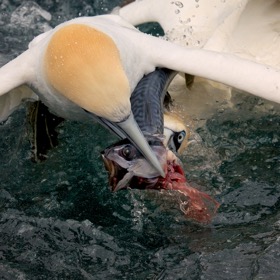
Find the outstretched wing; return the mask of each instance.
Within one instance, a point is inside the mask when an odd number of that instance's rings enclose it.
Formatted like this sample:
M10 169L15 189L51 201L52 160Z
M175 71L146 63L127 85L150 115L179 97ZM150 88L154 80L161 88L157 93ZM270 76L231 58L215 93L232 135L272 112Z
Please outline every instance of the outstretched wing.
M207 0L194 1L184 0L179 1L159 0L144 0L140 1L135 1L125 6L118 10L113 10L123 18L132 24L137 25L148 22L158 22L164 30L166 37L170 40L185 46L197 47L202 48L218 29L231 28L236 22L243 11L248 1L249 0L226 0L228 1L214 0L211 1Z
M138 32L127 30L127 35L122 42L128 47L130 45L129 49L133 48L135 53L153 65L168 68L180 72L187 73L222 83L239 89L269 100L280 103L280 70L274 67L248 60L229 53L219 52L193 48L186 48L158 38Z
M274 67L245 59L229 53L212 51L195 48L186 48L159 38L142 33L133 28L129 28L129 24L118 17L111 15L97 17L76 19L64 24L79 23L88 25L100 30L105 33L113 39L119 51L123 66L130 83L131 90L133 90L144 74L150 73L157 67L164 67L177 71L190 74L219 82L251 93L269 100L280 103L280 70ZM30 82L36 85L37 79L38 60L40 56L40 47L31 47L31 48L7 64L0 68L0 96L19 85Z
M130 82L131 90L133 90L144 74L150 73L157 67L164 67L177 71L190 74L219 82L251 93L275 102L280 102L280 70L274 67L245 59L229 53L212 51L195 48L186 48L159 38L142 33L133 28L129 28L128 23L113 15L76 19L64 24L78 23L85 24L97 28L111 37L114 41L118 48L124 69ZM17 86L21 84L31 82L36 84L36 70L38 67L38 58L40 55L40 48L32 47L31 48L7 64L0 68L0 96Z
M14 89L24 84L28 84L29 82L34 81L36 73L36 64L38 61L38 57L36 53L34 53L33 46L35 45L49 33L47 32L34 38L34 40L29 44L29 48L30 48L14 59L0 68L0 121L5 120L16 108L20 104L22 100L27 99L32 99L37 100L38 98L30 88L26 87L21 87L15 90Z
M124 19L136 25L144 22L157 21L163 28L168 40L189 48L209 50L216 51L212 62L202 54L200 55L193 50L193 56L188 61L189 73L215 80L273 101L279 102L279 89L276 81L280 71L280 54L279 50L280 42L280 2L276 0L264 1L260 0L220 1L192 1L184 0L178 1L156 0L143 0L134 2L122 8L118 12ZM163 58L172 63L172 52ZM196 60L196 65L190 66L192 59ZM210 72L205 73L206 64ZM216 59L216 66L212 68L214 61ZM263 88L258 90L259 85ZM261 86L258 80L263 83Z

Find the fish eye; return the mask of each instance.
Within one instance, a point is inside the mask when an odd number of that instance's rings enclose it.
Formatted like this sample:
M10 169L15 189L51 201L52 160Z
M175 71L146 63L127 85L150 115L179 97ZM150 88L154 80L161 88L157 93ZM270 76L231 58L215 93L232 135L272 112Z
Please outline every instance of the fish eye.
M186 136L186 132L184 131L183 131L179 132L179 134L177 135L177 139L178 143L182 143L184 140Z
M131 145L127 145L121 150L121 154L125 159L129 161L133 159L134 158L136 154L136 150L135 147L134 147Z

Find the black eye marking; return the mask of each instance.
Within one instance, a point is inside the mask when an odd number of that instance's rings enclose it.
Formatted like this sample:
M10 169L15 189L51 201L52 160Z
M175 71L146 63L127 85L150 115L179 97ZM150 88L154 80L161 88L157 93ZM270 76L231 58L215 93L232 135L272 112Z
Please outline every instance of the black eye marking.
M120 152L121 152L121 156L125 158L126 160L130 161L134 159L137 154L137 151L135 147L129 144L125 146Z

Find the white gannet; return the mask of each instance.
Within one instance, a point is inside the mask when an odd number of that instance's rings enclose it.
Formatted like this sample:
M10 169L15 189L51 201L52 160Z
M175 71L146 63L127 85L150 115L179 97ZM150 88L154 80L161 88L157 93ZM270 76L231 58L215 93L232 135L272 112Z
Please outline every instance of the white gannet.
M163 177L164 173L157 158L153 153L135 121L131 110L130 97L133 90L144 75L155 70L155 67L165 67L177 71L203 77L235 87L280 103L280 72L275 68L257 63L228 54L192 48L186 48L140 32L127 22L117 15L105 15L103 16L77 18L61 24L52 30L40 35L31 42L29 49L5 65L0 70L0 97L19 85L28 84L33 88L43 102L56 114L65 118L82 119L89 116L94 116L122 137L127 136L158 171Z

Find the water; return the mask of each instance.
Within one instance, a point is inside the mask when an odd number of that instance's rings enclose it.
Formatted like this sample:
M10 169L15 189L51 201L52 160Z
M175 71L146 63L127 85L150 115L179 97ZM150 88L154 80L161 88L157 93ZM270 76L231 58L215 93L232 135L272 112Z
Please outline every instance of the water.
M200 189L209 193L222 203L218 214L211 225L202 226L186 221L179 207L176 195L151 191L124 191L112 194L109 190L107 176L100 158L100 151L117 140L100 126L67 121L58 127L59 145L48 153L48 159L40 163L31 162L30 126L26 117L28 103L23 104L8 120L0 124L0 212L0 279L7 279L279 279L280 243L280 157L279 153L280 139L280 110L278 106L251 96L235 92L232 100L233 107L219 107L193 132L194 140L182 158L188 179ZM39 5L50 12L52 20L40 19L38 25L47 23L51 27L63 18L84 13L83 7L91 6L92 12L99 13L116 5L120 1L83 1L83 6L73 1L37 1ZM37 32L35 28L30 31L23 26L19 28L23 33L19 32L13 24L2 24L0 32L3 36L5 47L1 55L2 61L8 60L26 47L29 39ZM8 4L1 20L6 21L16 9L17 1L4 1Z

